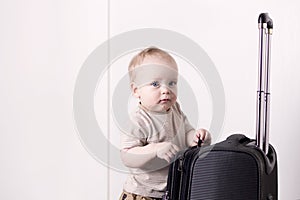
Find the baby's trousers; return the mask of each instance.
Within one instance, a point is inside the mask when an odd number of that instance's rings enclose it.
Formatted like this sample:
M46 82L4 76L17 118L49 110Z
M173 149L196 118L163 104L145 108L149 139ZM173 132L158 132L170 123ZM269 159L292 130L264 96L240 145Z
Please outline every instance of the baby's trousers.
M157 198L147 197L142 196L130 193L124 191L121 196L119 200L161 200L161 198Z

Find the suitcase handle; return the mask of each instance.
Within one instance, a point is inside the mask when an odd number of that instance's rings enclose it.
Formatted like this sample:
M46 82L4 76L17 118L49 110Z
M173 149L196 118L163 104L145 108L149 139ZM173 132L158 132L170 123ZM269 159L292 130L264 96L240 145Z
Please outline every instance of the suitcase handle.
M270 57L271 41L271 37L273 30L273 20L269 17L268 13L261 13L258 18L259 32L259 57L258 80L257 100L256 113L256 145L260 148L268 155L269 143L269 127L270 105Z
M201 146L203 142L200 138L197 143L198 144L188 148L192 149L197 148L201 148Z
M273 29L273 20L269 17L268 13L262 13L259 15L258 22L260 24L267 24L267 28L269 29Z
M203 142L201 139L199 139L197 145L198 147L202 147L201 146Z

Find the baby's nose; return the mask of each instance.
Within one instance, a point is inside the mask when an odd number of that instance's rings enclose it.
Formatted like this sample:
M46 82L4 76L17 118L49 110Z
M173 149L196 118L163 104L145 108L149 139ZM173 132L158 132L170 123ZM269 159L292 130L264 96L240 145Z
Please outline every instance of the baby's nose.
M170 94L170 90L167 86L163 85L161 87L161 93L164 94Z

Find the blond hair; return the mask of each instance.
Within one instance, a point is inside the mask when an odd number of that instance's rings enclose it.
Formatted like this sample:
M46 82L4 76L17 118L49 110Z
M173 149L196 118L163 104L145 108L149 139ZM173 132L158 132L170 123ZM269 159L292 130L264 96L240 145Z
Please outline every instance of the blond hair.
M131 80L133 75L132 72L137 66L141 65L146 57L151 56L156 56L166 60L177 65L175 59L167 52L163 50L156 47L149 47L143 50L133 57L129 64L128 69L130 78Z

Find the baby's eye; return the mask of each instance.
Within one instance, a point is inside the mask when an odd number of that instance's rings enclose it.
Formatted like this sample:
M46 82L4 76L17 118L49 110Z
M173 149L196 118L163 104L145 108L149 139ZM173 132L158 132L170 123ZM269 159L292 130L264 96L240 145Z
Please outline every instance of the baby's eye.
M170 87L178 85L177 84L177 82L176 81L173 81L169 82L169 85Z
M159 87L160 85L161 84L157 81L154 81L150 84L154 87Z

